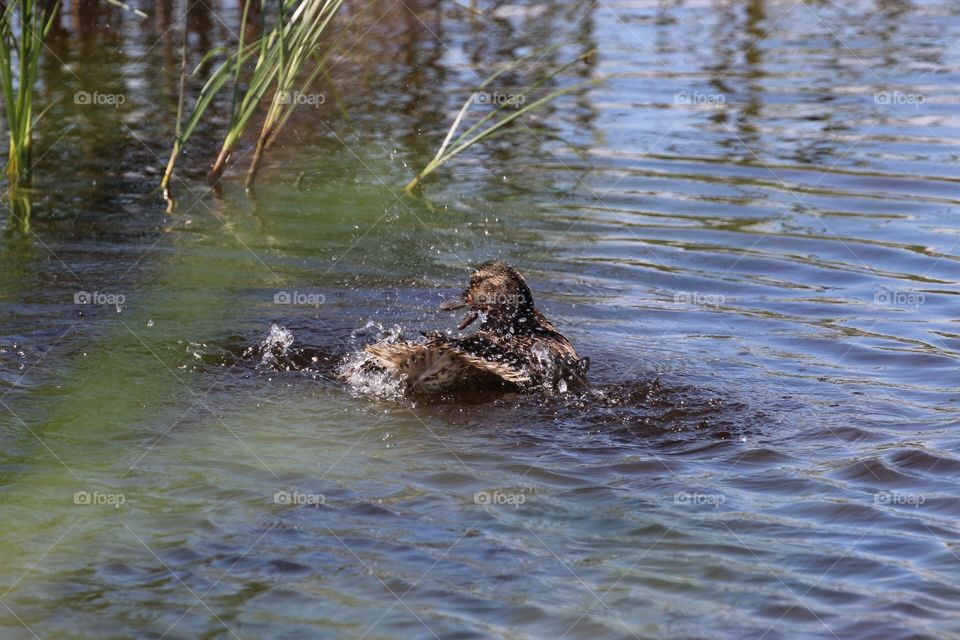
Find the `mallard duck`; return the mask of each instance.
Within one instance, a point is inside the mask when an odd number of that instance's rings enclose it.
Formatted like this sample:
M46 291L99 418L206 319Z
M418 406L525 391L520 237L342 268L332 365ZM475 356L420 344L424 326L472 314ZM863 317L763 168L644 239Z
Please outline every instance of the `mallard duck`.
M467 390L479 390L497 387L516 388L548 387L564 389L570 385L583 382L589 365L588 358L580 358L571 343L535 308L531 292L520 272L503 261L493 260L480 265L470 276L469 286L462 294L441 304L440 310L469 309L458 328L461 332L480 318L482 322L475 333L461 337L451 337L439 332L424 334L427 340L420 342L382 342L364 348L377 366L402 379L408 391L430 394Z

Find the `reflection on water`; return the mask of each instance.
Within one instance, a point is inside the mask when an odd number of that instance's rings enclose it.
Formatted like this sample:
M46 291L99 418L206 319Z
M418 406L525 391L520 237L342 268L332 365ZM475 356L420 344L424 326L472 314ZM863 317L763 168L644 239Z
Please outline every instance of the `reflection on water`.
M66 5L44 66L39 103L59 99L40 123L31 226L18 229L8 216L0 248L4 332L0 338L0 637L167 637L948 638L958 634L958 372L958 130L956 116L960 10L948 1L718 2L503 3L479 2L375 3L356 20L357 34L317 88L338 98L299 112L263 168L257 192L247 197L229 177L221 194L208 194L203 180L223 120L208 122L179 165L179 216L166 216L157 187L176 110L180 4L154 2L146 20L104 3ZM460 403L359 395L333 375L345 356L389 333L453 328L436 304L460 287L469 267L500 255L524 272L542 309L592 362L589 387L566 394L507 394ZM554 41L568 42L541 62L548 67L597 47L599 53L554 81L563 84L614 73L605 85L563 99L446 166L425 188L429 203L399 198L399 189L435 150L467 92L495 66ZM195 64L205 47L234 38L237 4L190 8L188 54ZM96 107L73 99L81 91L125 96L122 104ZM75 304L80 292L122 304ZM525 85L531 78L511 77L498 91ZM284 291L316 304L282 304Z

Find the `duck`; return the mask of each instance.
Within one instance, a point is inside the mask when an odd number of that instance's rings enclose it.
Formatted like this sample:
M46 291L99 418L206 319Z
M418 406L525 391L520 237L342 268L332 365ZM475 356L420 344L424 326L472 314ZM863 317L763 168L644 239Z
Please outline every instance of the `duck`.
M522 275L512 266L501 260L490 260L480 265L471 273L468 286L461 294L440 304L438 309L445 311L466 309L467 313L457 328L461 333L479 319L480 323L475 333L455 337L436 331L425 333L422 341L381 342L363 348L374 366L401 380L406 390L415 394L441 394L462 391L483 391L498 388L519 390L546 388L562 391L585 382L590 359L580 357L570 341L536 308L531 291Z

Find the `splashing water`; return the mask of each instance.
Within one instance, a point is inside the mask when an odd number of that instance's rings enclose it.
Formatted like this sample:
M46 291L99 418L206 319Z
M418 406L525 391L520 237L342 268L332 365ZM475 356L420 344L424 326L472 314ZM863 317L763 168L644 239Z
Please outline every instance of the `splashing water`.
M266 367L275 368L279 368L281 364L287 360L288 352L290 347L294 341L293 333L284 327L273 323L271 327L268 335L261 344L262 354L260 365Z
M360 394L367 394L384 398L398 398L402 396L403 380L393 375L374 363L372 357L361 348L345 355L336 371L337 377L344 381ZM399 324L389 328L370 320L364 327L352 333L351 338L358 341L362 338L366 343L376 342L395 343L403 340L403 329ZM374 340L367 340L372 335Z

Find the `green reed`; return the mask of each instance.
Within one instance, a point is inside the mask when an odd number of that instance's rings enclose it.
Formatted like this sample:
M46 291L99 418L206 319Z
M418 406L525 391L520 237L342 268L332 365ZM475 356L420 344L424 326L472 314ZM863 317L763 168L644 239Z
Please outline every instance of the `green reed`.
M436 154L420 172L405 186L405 192L410 193L430 174L454 157L475 144L502 132L505 125L563 95L575 92L587 86L601 82L607 78L597 78L584 81L552 91L529 104L525 104L527 97L541 86L553 78L593 55L595 50L586 51L575 59L556 68L535 82L512 95L512 102L500 104L455 138L455 134L471 105L477 103L477 97L498 78L504 74L521 68L532 58L536 56L537 60L561 45L555 45L546 49L534 51L506 65L484 80L462 105ZM512 110L505 114L507 107Z
M29 188L30 184L32 139L35 122L33 111L33 90L39 76L39 58L59 7L59 0L48 10L37 0L16 0L3 5L0 14L0 91L2 91L9 136L9 150L6 171L10 189Z
M320 42L344 0L285 0L280 3L278 17L269 32L249 44L244 39L251 0L246 0L241 20L240 39L235 49L226 51L226 57L208 77L189 115L181 122L184 85L182 76L176 138L162 183L166 194L177 156L221 91L232 83L232 99L230 121L218 154L209 173L210 182L215 184L219 180L236 146L269 93L270 98L246 180L247 187L252 186L264 151L276 137L311 84L322 71L328 58L346 31L345 27L329 45ZM224 53L224 49L215 49L207 54L196 69L201 68L210 58ZM261 16L267 10L266 1L261 1ZM251 64L253 69L246 76L243 70Z

